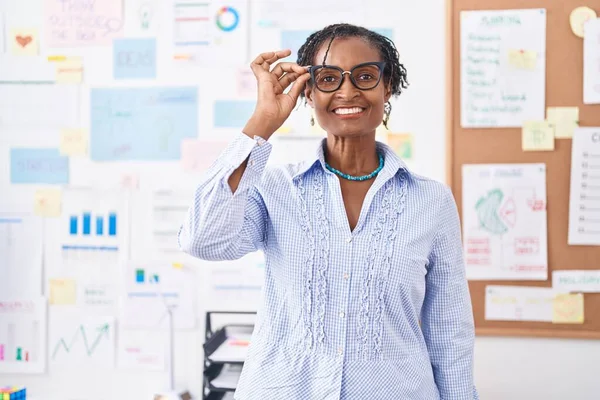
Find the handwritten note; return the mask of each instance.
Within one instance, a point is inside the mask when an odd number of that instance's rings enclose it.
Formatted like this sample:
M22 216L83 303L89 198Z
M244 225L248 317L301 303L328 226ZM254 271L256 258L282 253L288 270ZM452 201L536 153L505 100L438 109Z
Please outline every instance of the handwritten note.
M545 108L545 63L546 41L546 14L544 9L525 9L521 10L462 11L461 16L461 126L468 128L499 127L521 127L525 120L543 120Z
M584 37L584 23L592 19L596 19L596 12L588 7L584 6L581 6L576 8L571 12L569 20L571 28L574 34L579 37Z
M72 156L83 155L87 154L88 146L88 142L87 133L85 129L63 129L61 132L60 153L63 155Z
M554 127L548 121L527 121L523 124L522 131L522 149L525 151L552 151L555 147Z
M45 188L43 189L39 189L35 192L34 205L34 211L35 215L43 217L58 217L61 215L62 203L62 193L60 189L56 188Z
M76 302L77 293L75 280L71 279L49 279L49 301L51 305L74 305Z
M576 294L557 294L553 301L553 316L552 323L559 323L582 324L584 321L584 298L582 293L578 293Z
M90 154L93 161L121 160L172 160L180 158L182 138L198 137L198 89L194 87L154 87L152 88L96 88L91 90L91 111Z
M100 1L88 0L45 0L45 39L50 47L61 47L107 45L111 43L114 38L122 36L123 28L123 0L104 0Z
M538 56L535 51L519 49L511 49L508 56L509 58L509 64L515 68L519 69L530 70L535 70Z
M566 292L598 293L600 293L600 269L598 270L554 270L552 274L552 286Z
M574 131L578 126L579 116L579 107L548 107L546 120L554 126L555 136L557 139L568 138L572 138Z
M10 29L10 46L12 55L19 56L28 56L37 55L39 51L39 37L37 29L17 28Z
M115 79L151 79L156 78L156 39L152 38L144 38L142 39L115 39L113 46L113 73Z
M584 67L584 104L600 104L600 18L587 21L584 25L585 34L583 47Z
M184 170L191 171L202 171L206 169L215 162L219 155L221 154L228 144L228 142L216 142L193 139L184 139L181 143L181 163Z
M35 183L58 184L65 184L69 182L69 162L68 158L61 155L59 149L33 148L12 148L10 152L10 169L11 183L21 183L26 184Z
M387 135L387 144L395 151L398 156L402 159L408 160L413 158L413 135L409 133L393 133L389 132Z
M83 79L83 63L81 57L68 57L56 62L56 82L66 84L80 84Z
M555 296L559 293L554 288L538 287L510 286L488 285L485 290L485 320L491 320L551 322L553 319L553 304Z

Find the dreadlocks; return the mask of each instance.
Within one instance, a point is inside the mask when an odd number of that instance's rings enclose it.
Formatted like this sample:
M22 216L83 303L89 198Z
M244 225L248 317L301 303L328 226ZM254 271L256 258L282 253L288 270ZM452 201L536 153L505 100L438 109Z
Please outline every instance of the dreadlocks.
M328 46L321 64L325 64L328 53L332 43L335 38L344 38L355 37L365 40L377 48L386 64L384 71L384 82L391 87L392 95L396 96L401 94L402 90L408 87L406 68L399 61L399 55L393 41L382 35L362 27L344 23L340 23L327 26L321 30L311 34L300 48L298 54L297 64L302 66L307 65L313 65L316 54L324 42L329 39ZM305 95L301 92L301 96Z

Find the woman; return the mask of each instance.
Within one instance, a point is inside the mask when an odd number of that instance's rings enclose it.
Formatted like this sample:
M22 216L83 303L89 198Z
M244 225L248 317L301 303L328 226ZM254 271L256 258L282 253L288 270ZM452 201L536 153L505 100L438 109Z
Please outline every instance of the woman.
M250 65L258 83L258 99L255 112L241 133L203 176L193 204L178 236L182 250L200 259L215 261L236 259L260 249L265 253L266 263L263 300L235 399L296 400L346 399L350 400L451 399L477 399L472 372L474 332L471 305L463 263L459 219L452 194L446 186L412 173L388 146L375 141L375 130L389 115L389 99L406 87L406 72L391 41L365 28L338 23L313 34L299 50L298 63L274 62L291 54L289 50L262 54ZM271 148L268 138L283 124L301 96L305 97L327 135L311 161L277 168L265 168Z

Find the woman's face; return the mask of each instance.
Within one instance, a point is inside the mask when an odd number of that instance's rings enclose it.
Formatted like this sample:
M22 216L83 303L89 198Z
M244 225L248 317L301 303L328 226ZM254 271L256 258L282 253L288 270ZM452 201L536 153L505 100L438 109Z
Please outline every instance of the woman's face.
M317 121L322 128L329 134L341 137L355 137L373 134L383 120L384 105L389 99L391 94L382 77L377 86L368 90L362 90L353 85L349 74L344 74L343 81L339 89L332 92L324 92L318 89L313 81L305 90L305 95L310 106L314 108ZM365 63L383 61L378 50L363 39L353 37L349 38L334 38L324 64L339 67L345 71L350 71L354 66ZM317 53L313 61L313 65L317 66L322 64L329 41L325 41ZM354 79L362 81L364 85L368 87L368 81L373 78L369 72L362 73L358 68ZM322 82L335 82L335 77L323 76Z

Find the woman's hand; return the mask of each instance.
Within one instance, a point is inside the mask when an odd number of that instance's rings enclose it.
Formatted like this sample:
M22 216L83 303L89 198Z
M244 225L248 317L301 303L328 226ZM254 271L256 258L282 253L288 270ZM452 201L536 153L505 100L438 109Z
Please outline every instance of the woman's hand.
M280 62L271 71L271 65L278 60L291 54L291 50L282 50L275 52L269 52L261 54L251 63L251 68L257 80L258 92L258 98L254 113L246 125L243 132L252 137L256 134L266 140L282 125L289 116L296 105L298 98L310 76L307 68L291 62ZM287 93L283 92L292 84L291 88Z

